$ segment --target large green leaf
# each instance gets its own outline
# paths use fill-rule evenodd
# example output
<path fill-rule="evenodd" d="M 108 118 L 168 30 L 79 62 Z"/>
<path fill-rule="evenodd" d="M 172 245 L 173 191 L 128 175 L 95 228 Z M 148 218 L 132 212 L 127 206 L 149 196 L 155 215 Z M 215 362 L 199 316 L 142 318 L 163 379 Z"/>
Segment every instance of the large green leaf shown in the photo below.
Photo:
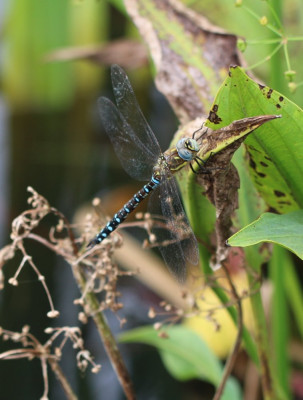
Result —
<path fill-rule="evenodd" d="M 262 214 L 260 218 L 247 226 L 228 239 L 228 244 L 232 246 L 238 246 L 243 247 L 262 242 L 271 242 L 276 243 L 288 249 L 294 253 L 303 260 L 303 210 L 298 210 L 287 214 L 281 215 L 266 213 Z"/>
<path fill-rule="evenodd" d="M 271 208 L 281 213 L 293 211 L 303 206 L 303 187 L 302 183 L 303 165 L 303 117 L 302 110 L 296 105 L 279 93 L 265 86 L 259 85 L 247 76 L 240 67 L 233 67 L 221 88 L 214 102 L 218 109 L 216 113 L 218 117 L 219 124 L 207 123 L 213 129 L 227 125 L 234 120 L 250 116 L 266 114 L 281 114 L 282 118 L 258 129 L 254 134 L 249 135 L 245 142 L 249 151 L 250 165 L 256 187 Z"/>
<path fill-rule="evenodd" d="M 211 351 L 205 343 L 196 333 L 181 325 L 165 328 L 165 332 L 169 335 L 166 339 L 160 337 L 153 327 L 147 327 L 135 329 L 127 332 L 120 335 L 120 341 L 125 342 L 139 342 L 155 346 L 159 351 L 163 361 L 170 372 L 175 378 L 181 380 L 195 379 L 200 379 L 208 381 L 218 387 L 222 376 L 222 367 L 220 362 L 217 358 Z M 222 399 L 232 399 L 236 400 L 241 398 L 239 386 L 234 379 L 229 379 L 226 386 Z"/>

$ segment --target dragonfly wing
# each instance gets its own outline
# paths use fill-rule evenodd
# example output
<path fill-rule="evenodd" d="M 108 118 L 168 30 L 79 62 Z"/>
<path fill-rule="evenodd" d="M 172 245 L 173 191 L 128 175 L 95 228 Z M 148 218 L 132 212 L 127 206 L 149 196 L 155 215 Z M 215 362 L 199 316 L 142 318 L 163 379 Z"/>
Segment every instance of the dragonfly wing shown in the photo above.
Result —
<path fill-rule="evenodd" d="M 102 96 L 98 101 L 99 114 L 105 130 L 106 131 L 119 158 L 123 167 L 130 176 L 138 180 L 149 180 L 152 174 L 153 167 L 157 159 L 158 155 L 151 155 L 144 144 L 139 139 L 134 131 L 114 104 L 108 99 Z"/>
<path fill-rule="evenodd" d="M 197 241 L 190 226 L 182 206 L 175 180 L 172 178 L 168 180 L 164 179 L 159 188 L 151 197 L 150 202 L 150 211 L 158 216 L 161 211 L 164 218 L 160 217 L 156 222 L 153 232 L 156 236 L 158 244 L 160 243 L 159 249 L 168 267 L 180 282 L 184 282 L 186 277 L 186 260 L 196 265 L 198 262 L 198 248 Z"/>
<path fill-rule="evenodd" d="M 114 94 L 118 108 L 124 117 L 127 123 L 132 127 L 137 139 L 145 145 L 148 158 L 154 157 L 154 162 L 155 164 L 161 151 L 158 141 L 146 120 L 141 110 L 129 80 L 123 69 L 117 65 L 113 65 L 111 68 L 111 75 Z"/>

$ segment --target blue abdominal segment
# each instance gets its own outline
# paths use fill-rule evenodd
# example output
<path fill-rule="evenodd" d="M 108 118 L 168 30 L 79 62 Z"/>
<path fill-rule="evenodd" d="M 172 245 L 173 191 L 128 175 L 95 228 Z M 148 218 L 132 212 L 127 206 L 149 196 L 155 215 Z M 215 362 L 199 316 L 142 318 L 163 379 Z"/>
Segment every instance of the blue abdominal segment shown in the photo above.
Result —
<path fill-rule="evenodd" d="M 139 204 L 141 202 L 160 184 L 160 180 L 153 175 L 150 182 L 143 186 L 143 188 L 138 191 L 114 216 L 111 221 L 109 221 L 105 227 L 97 234 L 95 238 L 90 241 L 87 247 L 92 247 L 95 245 L 100 243 L 106 238 L 127 218 L 130 213 L 134 211 Z"/>

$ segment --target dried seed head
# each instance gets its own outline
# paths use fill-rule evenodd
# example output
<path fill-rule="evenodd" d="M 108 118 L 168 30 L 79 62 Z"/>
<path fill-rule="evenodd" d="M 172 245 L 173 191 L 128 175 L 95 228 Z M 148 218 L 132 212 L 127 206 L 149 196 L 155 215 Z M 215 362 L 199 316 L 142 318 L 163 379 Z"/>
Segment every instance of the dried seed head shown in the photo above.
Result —
<path fill-rule="evenodd" d="M 22 328 L 22 333 L 25 334 L 29 333 L 30 329 L 29 325 L 24 325 Z"/>
<path fill-rule="evenodd" d="M 168 339 L 169 337 L 169 335 L 165 332 L 159 332 L 158 337 L 165 339 Z"/>
<path fill-rule="evenodd" d="M 59 311 L 55 310 L 52 310 L 48 312 L 47 315 L 49 318 L 55 318 L 59 316 L 60 315 Z"/>
<path fill-rule="evenodd" d="M 162 323 L 158 322 L 157 322 L 153 325 L 155 330 L 160 330 L 162 326 Z"/>
<path fill-rule="evenodd" d="M 148 315 L 148 317 L 152 319 L 155 318 L 156 314 L 155 310 L 152 306 L 149 310 Z"/>
<path fill-rule="evenodd" d="M 88 319 L 85 313 L 83 312 L 79 312 L 78 317 L 79 321 L 83 323 L 83 324 L 87 324 L 88 320 Z"/>
<path fill-rule="evenodd" d="M 60 359 L 62 355 L 61 349 L 58 347 L 57 346 L 54 350 L 56 357 Z"/>
<path fill-rule="evenodd" d="M 16 278 L 12 277 L 14 278 L 10 278 L 8 281 L 8 283 L 14 286 L 18 286 L 18 282 Z"/>
<path fill-rule="evenodd" d="M 94 365 L 95 366 L 91 369 L 92 373 L 98 373 L 100 371 L 101 367 L 101 365 L 96 365 L 98 364 Z"/>

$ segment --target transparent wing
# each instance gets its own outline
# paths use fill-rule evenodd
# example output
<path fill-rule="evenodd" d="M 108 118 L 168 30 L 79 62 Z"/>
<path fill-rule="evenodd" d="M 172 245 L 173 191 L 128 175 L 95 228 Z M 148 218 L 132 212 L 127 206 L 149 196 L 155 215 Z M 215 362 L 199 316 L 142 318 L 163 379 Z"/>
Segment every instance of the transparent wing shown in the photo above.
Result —
<path fill-rule="evenodd" d="M 111 77 L 115 99 L 119 110 L 127 122 L 132 128 L 134 133 L 139 141 L 145 146 L 148 159 L 154 159 L 154 163 L 156 162 L 161 151 L 158 141 L 146 120 L 141 110 L 129 80 L 123 69 L 117 65 L 113 65 L 111 68 Z"/>
<path fill-rule="evenodd" d="M 143 142 L 136 135 L 131 126 L 130 126 L 114 104 L 109 99 L 102 97 L 98 99 L 99 114 L 103 125 L 121 162 L 122 166 L 131 177 L 138 180 L 149 180 L 152 174 L 153 167 L 157 160 L 159 154 L 153 155 Z"/>
<path fill-rule="evenodd" d="M 175 180 L 172 178 L 168 180 L 164 179 L 159 188 L 151 196 L 149 203 L 150 212 L 158 216 L 161 208 L 164 219 L 160 218 L 156 225 L 153 229 L 153 233 L 156 235 L 157 243 L 160 243 L 159 249 L 168 267 L 180 282 L 184 282 L 186 277 L 186 260 L 196 265 L 198 262 L 198 248 L 197 241 L 190 226 L 182 206 Z M 164 222 L 161 228 L 161 222 Z"/>

